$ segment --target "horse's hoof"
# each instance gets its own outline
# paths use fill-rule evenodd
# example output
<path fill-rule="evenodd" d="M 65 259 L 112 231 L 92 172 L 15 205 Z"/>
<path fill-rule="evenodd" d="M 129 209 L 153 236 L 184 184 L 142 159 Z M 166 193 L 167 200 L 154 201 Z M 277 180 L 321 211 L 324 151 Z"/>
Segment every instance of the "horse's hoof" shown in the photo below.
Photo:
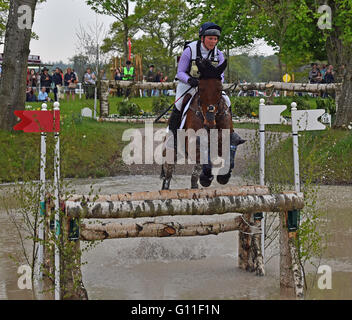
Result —
<path fill-rule="evenodd" d="M 162 190 L 169 190 L 169 186 L 170 186 L 168 181 L 166 179 L 164 182 L 163 180 L 162 186 Z"/>
<path fill-rule="evenodd" d="M 225 175 L 218 175 L 217 177 L 217 181 L 218 183 L 223 185 L 228 183 L 231 176 L 231 173 L 229 173 Z"/>
<path fill-rule="evenodd" d="M 199 181 L 202 186 L 205 187 L 209 187 L 211 184 L 214 177 L 213 175 L 209 176 L 207 176 L 202 173 L 201 173 L 199 177 Z"/>

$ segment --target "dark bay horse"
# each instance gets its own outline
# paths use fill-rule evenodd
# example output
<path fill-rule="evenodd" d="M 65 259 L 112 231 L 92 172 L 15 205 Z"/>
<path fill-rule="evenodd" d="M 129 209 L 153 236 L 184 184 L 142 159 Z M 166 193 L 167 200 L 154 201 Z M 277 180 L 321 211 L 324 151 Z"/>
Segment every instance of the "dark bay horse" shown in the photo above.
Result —
<path fill-rule="evenodd" d="M 226 59 L 219 67 L 214 67 L 209 60 L 202 60 L 197 62 L 200 75 L 198 90 L 192 100 L 186 115 L 186 120 L 183 129 L 185 130 L 178 130 L 178 146 L 176 154 L 183 151 L 185 156 L 190 160 L 190 149 L 191 141 L 196 144 L 195 152 L 194 167 L 191 178 L 191 188 L 198 188 L 198 180 L 203 187 L 209 187 L 214 177 L 212 173 L 212 158 L 210 154 L 210 150 L 215 149 L 218 156 L 225 158 L 225 163 L 229 164 L 217 176 L 217 181 L 222 184 L 226 184 L 229 180 L 231 176 L 231 172 L 234 166 L 234 157 L 236 148 L 231 153 L 230 146 L 230 138 L 233 131 L 233 125 L 231 111 L 225 102 L 222 92 L 222 87 L 221 76 L 227 65 Z M 166 160 L 162 166 L 161 177 L 163 180 L 162 189 L 169 189 L 171 180 L 175 165 L 174 163 Z M 180 147 L 180 141 L 181 131 L 185 134 L 184 144 Z M 214 132 L 217 145 L 211 137 Z M 165 148 L 163 155 L 165 158 Z"/>

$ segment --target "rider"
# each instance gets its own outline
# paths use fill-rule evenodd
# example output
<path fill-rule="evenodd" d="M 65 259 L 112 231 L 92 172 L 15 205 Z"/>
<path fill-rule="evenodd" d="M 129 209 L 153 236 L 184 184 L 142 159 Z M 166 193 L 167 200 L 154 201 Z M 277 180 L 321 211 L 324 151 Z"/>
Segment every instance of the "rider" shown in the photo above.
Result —
<path fill-rule="evenodd" d="M 176 99 L 180 100 L 176 102 L 169 120 L 169 129 L 173 134 L 176 139 L 176 130 L 180 127 L 182 115 L 181 110 L 183 102 L 183 98 L 179 99 L 189 88 L 191 90 L 187 91 L 193 96 L 199 83 L 199 74 L 196 62 L 197 59 L 209 59 L 214 66 L 221 65 L 224 61 L 224 54 L 216 47 L 221 34 L 221 27 L 212 22 L 207 22 L 202 24 L 199 30 L 199 37 L 200 39 L 187 44 L 182 54 L 178 64 L 177 78 L 179 80 L 176 91 Z M 230 99 L 223 93 L 224 98 L 227 106 L 230 108 Z M 223 83 L 224 77 L 224 73 L 221 77 Z"/>

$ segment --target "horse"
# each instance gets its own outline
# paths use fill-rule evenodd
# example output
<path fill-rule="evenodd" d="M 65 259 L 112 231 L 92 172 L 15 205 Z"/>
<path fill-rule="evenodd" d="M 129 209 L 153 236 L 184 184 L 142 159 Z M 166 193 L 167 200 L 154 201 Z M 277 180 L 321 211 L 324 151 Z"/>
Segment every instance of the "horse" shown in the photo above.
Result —
<path fill-rule="evenodd" d="M 224 71 L 227 65 L 227 60 L 217 67 L 213 66 L 209 60 L 196 61 L 200 74 L 198 90 L 193 97 L 186 114 L 186 118 L 183 129 L 187 132 L 192 128 L 196 133 L 199 130 L 206 133 L 206 141 L 208 148 L 201 148 L 201 137 L 196 136 L 196 154 L 195 165 L 192 172 L 191 179 L 191 189 L 198 189 L 198 180 L 203 187 L 209 187 L 215 177 L 212 173 L 212 164 L 209 149 L 211 149 L 210 138 L 211 129 L 217 129 L 218 155 L 226 158 L 230 160 L 228 171 L 217 176 L 217 181 L 221 184 L 227 184 L 231 176 L 231 173 L 234 166 L 234 158 L 236 147 L 231 152 L 230 143 L 227 144 L 227 149 L 223 155 L 222 148 L 223 143 L 222 138 L 226 137 L 228 142 L 233 138 L 233 129 L 232 114 L 230 108 L 226 104 L 222 92 L 222 88 L 221 75 Z M 163 179 L 162 186 L 162 190 L 166 190 L 170 188 L 170 182 L 175 166 L 174 161 L 169 163 L 166 159 L 162 165 L 160 178 Z M 190 136 L 185 136 L 185 145 L 181 148 L 187 158 L 189 155 Z M 183 109 L 191 97 L 186 95 L 183 102 Z M 202 165 L 201 161 L 202 155 L 208 158 Z M 174 148 L 175 156 L 180 150 L 180 148 Z M 241 144 L 245 141 L 241 139 L 237 144 Z M 164 149 L 163 155 L 165 158 L 166 149 Z M 227 156 L 229 151 L 230 157 Z"/>

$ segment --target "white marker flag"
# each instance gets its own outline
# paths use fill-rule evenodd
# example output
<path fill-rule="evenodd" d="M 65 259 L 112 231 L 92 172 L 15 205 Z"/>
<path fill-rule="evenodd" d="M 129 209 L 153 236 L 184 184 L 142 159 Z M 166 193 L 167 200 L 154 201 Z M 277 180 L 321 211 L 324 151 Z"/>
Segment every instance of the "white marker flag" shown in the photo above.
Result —
<path fill-rule="evenodd" d="M 260 105 L 259 108 L 259 124 L 282 124 L 283 120 L 282 116 L 281 118 L 281 113 L 288 107 L 285 105 Z"/>
<path fill-rule="evenodd" d="M 302 131 L 321 130 L 325 130 L 326 128 L 327 127 L 317 120 L 320 117 L 325 113 L 325 109 L 317 109 L 315 110 L 297 110 L 291 111 L 292 121 L 292 130 L 293 132 Z"/>

